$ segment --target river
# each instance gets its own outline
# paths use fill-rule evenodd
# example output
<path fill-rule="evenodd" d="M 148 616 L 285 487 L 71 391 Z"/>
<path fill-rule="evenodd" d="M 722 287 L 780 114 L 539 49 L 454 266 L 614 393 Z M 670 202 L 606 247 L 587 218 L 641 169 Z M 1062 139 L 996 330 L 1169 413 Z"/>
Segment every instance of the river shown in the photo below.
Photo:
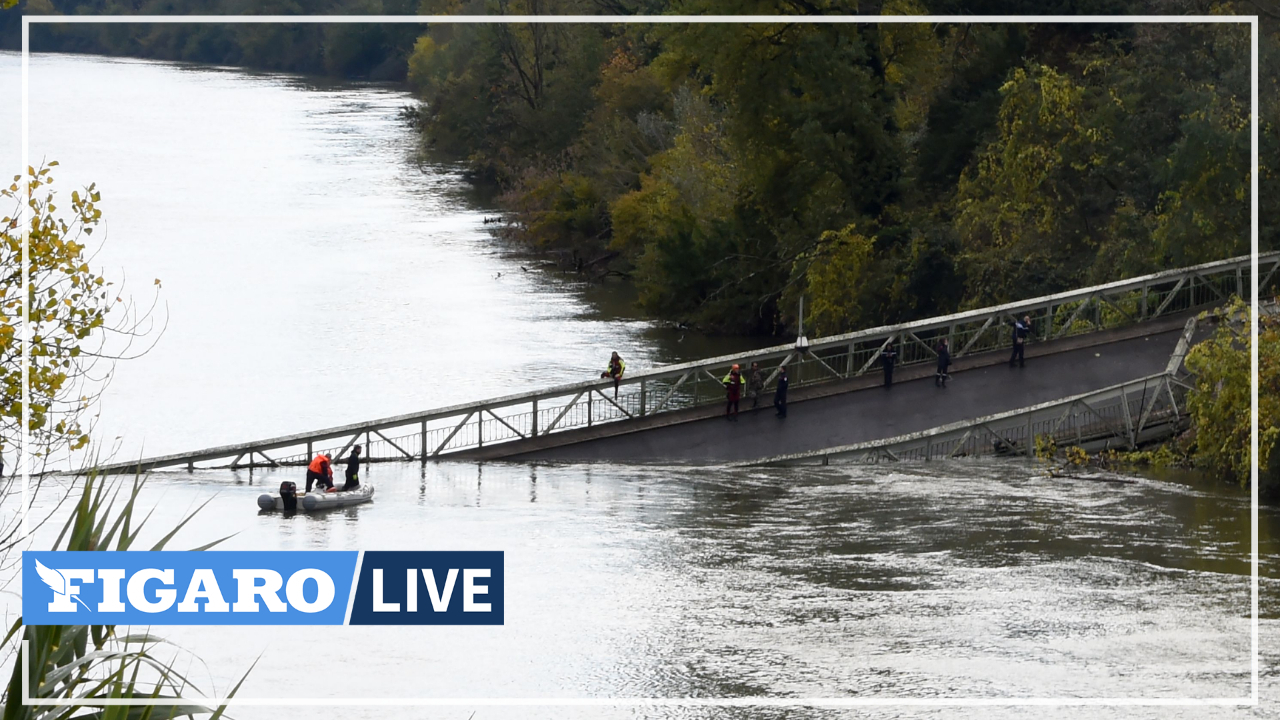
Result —
<path fill-rule="evenodd" d="M 1195 476 L 1152 477 L 1096 472 L 1057 478 L 1021 460 L 944 463 L 768 470 L 568 464 L 381 464 L 366 472 L 379 491 L 374 504 L 318 517 L 258 515 L 253 498 L 297 471 L 156 473 L 142 494 L 153 538 L 209 500 L 173 548 L 195 546 L 229 534 L 223 549 L 494 549 L 506 551 L 506 625 L 492 628 L 162 628 L 182 666 L 201 688 L 225 691 L 257 659 L 241 698 L 528 697 L 1211 698 L 1249 695 L 1248 495 Z M 107 239 L 95 261 L 148 303 L 157 277 L 167 327 L 147 355 L 121 364 L 102 401 L 96 434 L 102 452 L 122 457 L 178 451 L 406 412 L 597 375 L 612 348 L 638 368 L 748 346 L 659 327 L 628 310 L 625 287 L 592 287 L 490 237 L 482 219 L 498 212 L 469 190 L 455 166 L 419 162 L 412 133 L 396 117 L 407 97 L 397 88 L 151 62 L 56 55 L 32 59 L 32 157 L 59 160 L 58 182 L 65 190 L 92 181 L 102 190 Z M 1033 710 L 1057 717 L 1253 717 L 1270 715 L 1280 692 L 1276 679 L 1280 513 L 1262 509 L 1262 707 L 1097 707 Z M 740 709 L 488 707 L 483 717 L 779 717 L 852 714 L 835 711 Z M 466 718 L 474 708 L 351 707 L 338 709 L 245 706 L 236 718 Z M 65 513 L 55 503 L 75 486 L 59 477 L 38 492 L 32 517 L 55 516 L 34 536 L 33 548 L 49 547 Z M 1028 707 L 868 708 L 870 716 L 1022 717 Z M 0 118 L 5 165 L 17 167 L 17 107 L 7 102 Z M 17 57 L 0 54 L 0 81 L 6 97 L 16 97 Z M 1 596 L 10 618 L 17 606 L 12 583 Z"/>
<path fill-rule="evenodd" d="M 58 160 L 57 185 L 67 191 L 96 181 L 107 230 L 97 258 L 109 279 L 124 281 L 125 295 L 144 307 L 158 296 L 157 320 L 167 323 L 144 358 L 120 364 L 100 404 L 99 451 L 124 459 L 280 435 L 454 404 L 600 375 L 615 349 L 635 368 L 738 349 L 763 342 L 704 337 L 655 326 L 627 308 L 625 288 L 591 286 L 493 239 L 482 220 L 498 211 L 474 197 L 455 166 L 417 162 L 415 135 L 397 116 L 411 98 L 392 86 L 320 83 L 302 78 L 183 65 L 61 55 L 36 57 L 31 66 L 31 161 Z M 3 137 L 18 139 L 17 106 L 6 114 Z M 11 80 L 18 71 L 18 55 L 6 54 L 0 68 Z M 5 167 L 20 166 L 17 142 L 7 142 Z"/>

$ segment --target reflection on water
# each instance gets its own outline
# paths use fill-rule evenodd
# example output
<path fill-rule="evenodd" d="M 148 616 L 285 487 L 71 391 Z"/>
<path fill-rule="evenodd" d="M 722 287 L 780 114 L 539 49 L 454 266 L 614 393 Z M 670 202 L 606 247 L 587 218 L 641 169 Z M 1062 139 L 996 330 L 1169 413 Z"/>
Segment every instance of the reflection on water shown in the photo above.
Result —
<path fill-rule="evenodd" d="M 1247 693 L 1249 674 L 1248 498 L 1236 490 L 1107 474 L 1049 479 L 1021 461 L 842 468 L 743 469 L 439 464 L 374 465 L 365 475 L 379 489 L 374 503 L 320 515 L 258 515 L 255 498 L 296 471 L 159 473 L 146 490 L 144 505 L 157 507 L 152 532 L 157 534 L 199 501 L 214 499 L 184 534 L 190 546 L 235 531 L 226 549 L 486 549 L 506 552 L 507 623 L 499 628 L 167 628 L 166 634 L 207 661 L 214 681 L 225 685 L 259 652 L 262 658 L 242 693 L 254 697 L 486 697 L 949 696 L 1232 697 Z M 1263 575 L 1278 576 L 1280 513 L 1263 511 Z M 345 676 L 339 687 L 310 671 L 307 658 L 325 658 Z M 488 709 L 491 717 L 562 716 L 557 712 Z M 288 717 L 292 711 L 243 709 L 241 717 Z M 356 717 L 415 717 L 419 715 L 354 711 Z"/>
<path fill-rule="evenodd" d="M 321 515 L 258 515 L 256 495 L 298 472 L 157 473 L 141 498 L 155 538 L 198 504 L 213 499 L 181 536 L 187 548 L 234 532 L 225 549 L 498 549 L 506 552 L 506 626 L 470 628 L 164 628 L 196 683 L 225 690 L 260 656 L 240 696 L 257 698 L 412 697 L 1239 697 L 1249 690 L 1249 504 L 1241 492 L 1187 478 L 1153 479 L 1105 474 L 1053 480 L 1018 461 L 763 470 L 519 464 L 376 464 L 365 473 L 378 490 L 374 503 Z M 750 341 L 710 340 L 639 319 L 624 285 L 586 286 L 490 238 L 482 224 L 495 210 L 470 194 L 455 167 L 416 164 L 412 135 L 395 117 L 405 95 L 377 85 L 317 84 L 271 75 L 86 57 L 38 56 L 32 62 L 33 154 L 63 161 L 62 187 L 98 182 L 111 237 L 99 259 L 145 286 L 162 277 L 170 327 L 152 354 L 122 366 L 103 407 L 100 438 L 120 437 L 121 455 L 175 451 L 406 412 L 596 375 L 613 348 L 634 368 L 725 352 Z M 484 717 L 846 717 L 849 713 L 804 709 L 480 708 Z M 449 709 L 244 707 L 237 718 L 466 718 L 475 707 Z M 1064 717 L 1253 717 L 1259 712 L 1238 708 L 1053 709 Z M 1276 626 L 1275 579 L 1263 583 L 1263 702 L 1275 702 Z M 1280 577 L 1277 512 L 1264 508 L 1260 528 L 1263 576 Z M 918 711 L 933 716 L 1023 717 L 1025 710 L 976 707 Z M 37 513 L 48 514 L 74 483 L 52 480 L 37 497 Z M 17 112 L 0 112 L 0 137 L 16 137 Z M 51 545 L 62 512 L 34 538 L 34 548 Z M 12 81 L 18 58 L 0 54 L 0 77 Z M 2 600 L 11 617 L 19 602 L 10 582 Z M 868 711 L 878 718 L 917 713 L 885 707 Z M 0 149 L 7 164 L 19 150 L 10 142 Z"/>
<path fill-rule="evenodd" d="M 97 261 L 141 301 L 148 300 L 157 277 L 169 325 L 154 351 L 120 366 L 103 402 L 97 438 L 122 458 L 177 452 L 424 410 L 598 376 L 613 350 L 619 350 L 632 370 L 761 344 L 761 340 L 710 339 L 658 326 L 636 315 L 632 292 L 620 284 L 590 285 L 490 236 L 482 219 L 497 212 L 472 193 L 457 167 L 418 163 L 415 134 L 397 116 L 409 96 L 391 87 L 367 84 L 317 84 L 277 75 L 78 56 L 35 56 L 31 68 L 31 156 L 60 160 L 58 183 L 67 190 L 94 181 L 102 191 L 107 240 Z M 18 112 L 0 112 L 0 137 L 19 138 Z M 0 75 L 17 74 L 18 56 L 0 53 Z M 0 163 L 17 166 L 17 142 L 0 147 Z M 93 107 L 93 113 L 67 112 L 72 107 Z"/>

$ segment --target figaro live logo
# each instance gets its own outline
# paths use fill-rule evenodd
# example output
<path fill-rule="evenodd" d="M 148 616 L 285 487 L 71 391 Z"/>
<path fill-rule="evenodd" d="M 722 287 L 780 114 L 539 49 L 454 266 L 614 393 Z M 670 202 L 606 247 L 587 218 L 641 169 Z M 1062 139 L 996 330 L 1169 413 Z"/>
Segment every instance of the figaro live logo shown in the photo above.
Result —
<path fill-rule="evenodd" d="M 76 624 L 229 625 L 499 625 L 504 623 L 504 554 L 500 551 L 344 551 L 60 552 L 23 552 L 22 594 L 24 623 L 28 625 Z"/>

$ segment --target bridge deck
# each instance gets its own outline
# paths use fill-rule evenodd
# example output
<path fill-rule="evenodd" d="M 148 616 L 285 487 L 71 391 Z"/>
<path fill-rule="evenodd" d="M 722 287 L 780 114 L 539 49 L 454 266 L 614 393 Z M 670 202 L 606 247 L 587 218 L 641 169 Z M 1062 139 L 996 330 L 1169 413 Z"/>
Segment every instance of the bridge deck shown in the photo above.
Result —
<path fill-rule="evenodd" d="M 304 465 L 319 451 L 342 457 L 354 443 L 363 444 L 368 462 L 449 458 L 481 460 L 507 459 L 714 462 L 750 459 L 877 439 L 1095 390 L 1146 375 L 1172 347 L 1174 340 L 1158 341 L 1154 336 L 1177 329 L 1186 315 L 1226 303 L 1231 295 L 1245 295 L 1253 272 L 1270 294 L 1280 280 L 1280 253 L 1267 253 L 1258 258 L 1240 257 L 984 308 L 816 339 L 803 351 L 789 344 L 748 352 L 629 372 L 618 386 L 598 378 L 446 407 L 271 438 L 96 467 L 102 472 L 129 472 L 201 464 L 227 467 Z M 770 387 L 780 365 L 789 368 L 795 412 L 781 428 L 767 411 L 735 424 L 707 422 L 717 415 L 723 394 L 720 379 L 734 363 L 760 362 Z M 1027 358 L 1044 355 L 1021 375 L 1001 375 L 986 368 L 1007 352 L 1014 317 L 1030 317 L 1031 337 Z M 945 394 L 935 393 L 929 380 L 911 385 L 911 377 L 931 377 L 935 342 L 944 337 L 950 339 L 957 378 Z M 877 383 L 879 354 L 891 341 L 898 347 L 902 386 L 883 398 L 866 390 Z M 1116 344 L 1096 358 L 1085 348 Z"/>
<path fill-rule="evenodd" d="M 750 412 L 748 399 L 737 423 L 714 417 L 521 454 L 511 460 L 707 463 L 736 462 L 892 437 L 1080 394 L 1163 371 L 1180 337 L 1181 325 L 1165 325 L 1151 332 L 1105 344 L 1093 344 L 1044 355 L 1029 352 L 1026 368 L 1012 368 L 1003 363 L 954 372 L 945 389 L 935 388 L 931 368 L 908 368 L 890 390 L 877 387 L 791 403 L 786 420 L 774 417 L 771 394 L 762 399 L 758 411 Z"/>

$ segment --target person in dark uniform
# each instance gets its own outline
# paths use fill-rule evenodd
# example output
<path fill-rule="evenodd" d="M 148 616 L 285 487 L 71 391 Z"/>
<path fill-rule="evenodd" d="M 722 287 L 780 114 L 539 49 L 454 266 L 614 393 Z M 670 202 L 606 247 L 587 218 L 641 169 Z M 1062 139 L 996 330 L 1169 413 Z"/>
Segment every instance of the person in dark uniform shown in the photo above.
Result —
<path fill-rule="evenodd" d="M 342 491 L 348 491 L 356 489 L 360 486 L 358 477 L 361 449 L 361 445 L 357 444 L 353 448 L 350 455 L 347 459 L 345 473 L 345 482 Z"/>
<path fill-rule="evenodd" d="M 1016 361 L 1019 367 L 1024 367 L 1024 354 L 1026 341 L 1030 331 L 1030 320 L 1029 315 L 1020 320 L 1015 322 L 1013 333 L 1013 348 L 1009 363 L 1009 367 L 1013 367 Z"/>
<path fill-rule="evenodd" d="M 893 372 L 893 368 L 896 362 L 897 353 L 891 338 L 882 350 L 880 359 L 884 370 L 884 388 L 890 388 L 892 384 Z"/>
<path fill-rule="evenodd" d="M 942 338 L 936 347 L 937 357 L 937 368 L 935 378 L 935 386 L 944 387 L 949 376 L 947 372 L 951 359 L 948 342 L 947 338 Z"/>
<path fill-rule="evenodd" d="M 786 418 L 787 394 L 789 384 L 786 367 L 783 366 L 779 368 L 778 380 L 775 392 L 774 404 L 777 417 L 782 418 Z"/>
<path fill-rule="evenodd" d="M 765 379 L 757 361 L 751 364 L 747 385 L 748 394 L 752 401 L 752 409 L 754 410 L 758 407 L 760 396 L 764 388 Z"/>

